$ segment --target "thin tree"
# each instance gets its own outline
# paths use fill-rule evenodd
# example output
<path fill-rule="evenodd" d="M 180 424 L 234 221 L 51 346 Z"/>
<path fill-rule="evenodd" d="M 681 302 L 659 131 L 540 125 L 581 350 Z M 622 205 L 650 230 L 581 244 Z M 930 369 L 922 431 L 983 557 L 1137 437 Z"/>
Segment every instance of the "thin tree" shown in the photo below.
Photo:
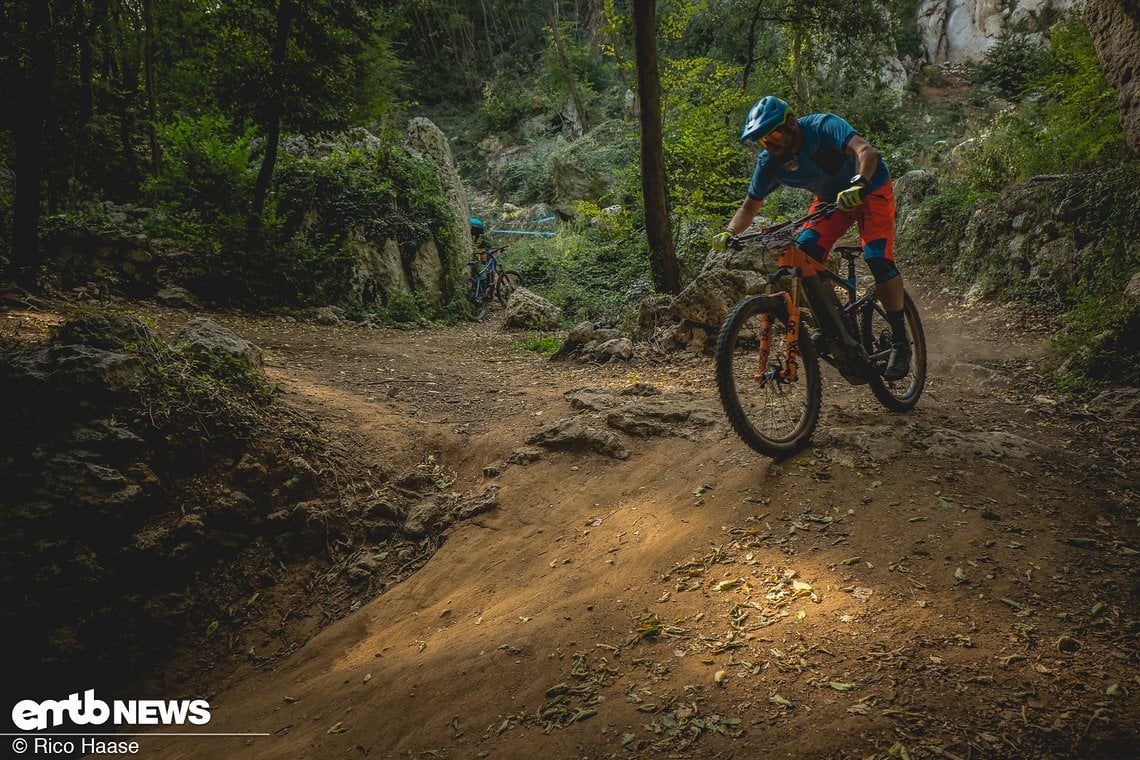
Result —
<path fill-rule="evenodd" d="M 577 121 L 583 134 L 589 131 L 589 121 L 584 102 L 580 97 L 577 85 L 577 75 L 567 53 L 565 42 L 558 15 L 558 10 L 556 2 L 552 0 L 546 7 L 547 16 L 553 42 L 560 64 L 565 75 L 571 101 L 576 112 Z"/>
<path fill-rule="evenodd" d="M 34 286 L 39 261 L 38 244 L 38 227 L 41 210 L 41 188 L 43 176 L 43 143 L 47 110 L 46 94 L 51 87 L 52 49 L 49 7 L 43 0 L 25 0 L 25 44 L 22 69 L 19 74 L 16 89 L 14 137 L 15 157 L 15 197 L 13 207 L 13 241 L 11 265 L 13 278 L 22 286 Z"/>
<path fill-rule="evenodd" d="M 268 97 L 264 105 L 262 126 L 266 137 L 265 153 L 255 186 L 247 224 L 247 245 L 251 245 L 256 239 L 278 153 L 284 108 L 283 104 L 286 56 L 288 43 L 294 12 L 294 0 L 280 0 L 278 11 L 276 36 L 271 54 L 271 67 Z"/>
<path fill-rule="evenodd" d="M 655 288 L 658 292 L 675 293 L 680 292 L 680 276 L 671 231 L 667 206 L 662 135 L 662 122 L 657 54 L 655 0 L 632 0 L 632 11 L 637 82 L 640 105 L 640 150 L 643 200 L 651 270 Z"/>
<path fill-rule="evenodd" d="M 147 106 L 147 133 L 150 151 L 150 171 L 153 176 L 157 176 L 161 170 L 161 157 L 156 128 L 158 116 L 157 109 L 156 83 L 154 54 L 155 50 L 155 27 L 153 0 L 143 0 L 142 6 L 144 30 L 144 76 Z"/>

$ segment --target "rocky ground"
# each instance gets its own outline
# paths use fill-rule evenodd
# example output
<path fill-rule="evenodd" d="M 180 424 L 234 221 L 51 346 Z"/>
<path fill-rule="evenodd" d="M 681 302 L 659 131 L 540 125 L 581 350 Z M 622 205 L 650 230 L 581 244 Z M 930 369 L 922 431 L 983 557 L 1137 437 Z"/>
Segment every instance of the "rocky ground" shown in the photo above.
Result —
<path fill-rule="evenodd" d="M 1036 383 L 1046 333 L 1011 313 L 930 290 L 918 293 L 932 360 L 927 392 L 915 413 L 885 413 L 866 389 L 851 388 L 826 369 L 824 415 L 811 449 L 780 465 L 749 451 L 727 426 L 717 402 L 710 357 L 681 352 L 600 365 L 547 361 L 517 347 L 520 334 L 502 331 L 495 320 L 440 329 L 404 331 L 221 314 L 211 316 L 263 349 L 268 373 L 292 408 L 315 420 L 331 445 L 346 454 L 338 479 L 345 501 L 404 493 L 398 540 L 329 549 L 330 562 L 309 564 L 249 597 L 248 587 L 230 591 L 249 611 L 216 630 L 190 636 L 166 665 L 134 687 L 139 697 L 209 699 L 209 731 L 254 736 L 139 736 L 139 757 L 172 758 L 479 758 L 774 757 L 1115 758 L 1136 756 L 1140 730 L 1138 661 L 1140 513 L 1135 480 L 1138 395 L 1115 392 L 1090 403 L 1061 402 Z M 165 331 L 186 321 L 187 312 L 146 309 Z"/>

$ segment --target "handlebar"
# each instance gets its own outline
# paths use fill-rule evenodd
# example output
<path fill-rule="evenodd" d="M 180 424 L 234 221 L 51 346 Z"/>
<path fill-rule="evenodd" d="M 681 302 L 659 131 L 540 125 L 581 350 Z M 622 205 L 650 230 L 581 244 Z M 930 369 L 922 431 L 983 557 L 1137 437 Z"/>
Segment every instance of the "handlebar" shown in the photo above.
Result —
<path fill-rule="evenodd" d="M 736 250 L 742 250 L 744 242 L 761 239 L 765 248 L 784 247 L 790 240 L 785 240 L 789 232 L 794 233 L 809 222 L 815 219 L 829 216 L 837 210 L 835 203 L 829 203 L 822 205 L 815 211 L 796 219 L 785 222 L 760 230 L 747 230 L 729 239 L 729 246 Z"/>

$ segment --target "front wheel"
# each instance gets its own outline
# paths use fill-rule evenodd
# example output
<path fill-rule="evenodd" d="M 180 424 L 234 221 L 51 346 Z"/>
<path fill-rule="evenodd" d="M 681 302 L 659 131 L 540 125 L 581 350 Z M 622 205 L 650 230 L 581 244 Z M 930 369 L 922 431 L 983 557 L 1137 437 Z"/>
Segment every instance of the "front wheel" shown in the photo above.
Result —
<path fill-rule="evenodd" d="M 523 280 L 521 276 L 517 271 L 511 270 L 502 270 L 499 275 L 497 290 L 496 294 L 499 302 L 505 308 L 511 296 L 516 289 L 523 286 Z"/>
<path fill-rule="evenodd" d="M 912 355 L 907 374 L 897 381 L 886 381 L 880 374 L 886 366 L 892 347 L 892 332 L 882 307 L 875 299 L 870 299 L 860 314 L 860 325 L 861 339 L 872 364 L 879 372 L 870 373 L 869 382 L 871 390 L 882 405 L 891 411 L 902 412 L 910 410 L 917 404 L 925 385 L 927 366 L 927 351 L 923 329 L 919 313 L 909 293 L 904 293 L 904 315 L 908 339 L 911 345 Z"/>
<path fill-rule="evenodd" d="M 471 318 L 474 321 L 481 321 L 486 315 L 490 304 L 484 280 L 469 276 L 467 279 L 467 296 Z"/>
<path fill-rule="evenodd" d="M 734 430 L 754 450 L 778 460 L 792 456 L 806 447 L 818 422 L 821 405 L 821 387 L 818 360 L 806 330 L 801 327 L 798 340 L 799 364 L 795 380 L 784 380 L 787 339 L 787 314 L 783 299 L 759 294 L 741 301 L 727 317 L 719 333 L 716 350 L 716 375 L 720 399 Z M 771 325 L 770 352 L 764 365 L 760 366 L 760 341 L 763 329 L 762 320 L 766 315 Z"/>

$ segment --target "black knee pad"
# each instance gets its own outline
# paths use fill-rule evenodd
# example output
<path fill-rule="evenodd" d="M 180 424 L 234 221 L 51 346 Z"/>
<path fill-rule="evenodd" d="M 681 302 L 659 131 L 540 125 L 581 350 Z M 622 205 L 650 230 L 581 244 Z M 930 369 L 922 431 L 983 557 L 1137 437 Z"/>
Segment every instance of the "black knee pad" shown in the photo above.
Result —
<path fill-rule="evenodd" d="M 893 262 L 883 258 L 875 258 L 866 260 L 876 283 L 884 283 L 894 278 L 899 275 L 899 271 Z"/>

